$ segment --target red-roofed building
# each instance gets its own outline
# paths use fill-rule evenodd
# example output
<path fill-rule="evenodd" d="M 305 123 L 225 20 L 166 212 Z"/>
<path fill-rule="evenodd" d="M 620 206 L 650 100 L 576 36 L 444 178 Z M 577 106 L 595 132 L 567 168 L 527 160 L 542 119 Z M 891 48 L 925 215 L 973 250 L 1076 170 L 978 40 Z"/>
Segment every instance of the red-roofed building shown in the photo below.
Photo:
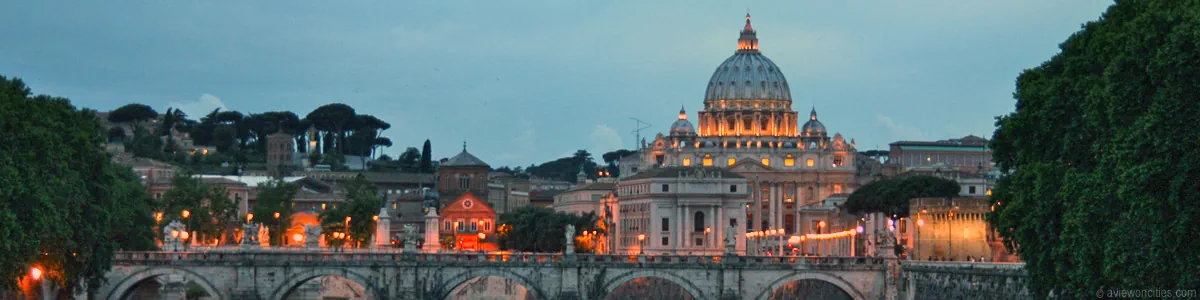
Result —
<path fill-rule="evenodd" d="M 487 203 L 470 192 L 465 192 L 454 201 L 448 204 L 440 213 L 442 224 L 439 235 L 446 237 L 451 236 L 455 237 L 456 249 L 465 250 L 482 250 L 487 251 L 498 250 L 495 234 L 496 226 L 496 213 Z"/>

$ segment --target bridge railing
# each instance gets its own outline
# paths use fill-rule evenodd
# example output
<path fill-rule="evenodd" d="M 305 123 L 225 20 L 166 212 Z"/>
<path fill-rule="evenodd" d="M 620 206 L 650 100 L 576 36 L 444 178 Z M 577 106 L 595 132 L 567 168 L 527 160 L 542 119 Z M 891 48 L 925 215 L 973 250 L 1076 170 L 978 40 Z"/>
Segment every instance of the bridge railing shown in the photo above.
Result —
<path fill-rule="evenodd" d="M 636 255 L 606 255 L 584 254 L 566 255 L 559 253 L 406 253 L 394 251 L 355 251 L 337 252 L 264 249 L 263 250 L 180 252 L 116 252 L 113 262 L 131 264 L 156 264 L 234 262 L 252 261 L 257 262 L 271 262 L 292 264 L 301 263 L 356 263 L 412 262 L 465 263 L 561 263 L 566 262 L 592 264 L 628 263 L 643 264 L 699 264 L 703 265 L 730 264 L 773 266 L 884 266 L 888 259 L 875 257 L 785 257 L 758 256 Z"/>

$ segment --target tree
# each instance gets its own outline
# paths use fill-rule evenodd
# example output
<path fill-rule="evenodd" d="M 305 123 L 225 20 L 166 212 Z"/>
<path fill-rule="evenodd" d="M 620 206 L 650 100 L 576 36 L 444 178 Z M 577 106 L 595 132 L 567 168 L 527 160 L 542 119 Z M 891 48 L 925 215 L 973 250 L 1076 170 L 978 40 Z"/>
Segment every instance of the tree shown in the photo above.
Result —
<path fill-rule="evenodd" d="M 996 210 L 988 216 L 1007 246 L 1023 259 L 1031 280 L 1031 294 L 1042 298 L 1055 293 L 1057 298 L 1090 297 L 1098 287 L 1134 289 L 1190 289 L 1200 285 L 1200 234 L 1195 221 L 1200 217 L 1200 151 L 1200 124 L 1194 120 L 1200 113 L 1200 88 L 1193 79 L 1200 78 L 1200 51 L 1196 51 L 1200 35 L 1200 2 L 1188 1 L 1118 1 L 1097 21 L 1090 22 L 1060 45 L 1062 51 L 1039 66 L 1025 71 L 1017 78 L 1015 112 L 999 117 L 991 149 L 1003 176 L 993 190 Z"/>
<path fill-rule="evenodd" d="M 253 210 L 254 217 L 252 221 L 262 224 L 268 228 L 269 238 L 270 245 L 277 246 L 283 245 L 285 237 L 284 233 L 291 223 L 293 212 L 292 200 L 299 189 L 299 185 L 292 183 L 285 182 L 281 179 L 277 179 L 261 184 L 257 187 L 258 191 L 258 199 Z M 278 213 L 278 218 L 274 215 Z"/>
<path fill-rule="evenodd" d="M 624 149 L 620 149 L 602 154 L 602 158 L 607 165 L 607 171 L 609 171 L 611 177 L 620 177 L 620 167 L 619 169 L 620 160 L 625 157 L 636 153 L 636 151 Z"/>
<path fill-rule="evenodd" d="M 333 150 L 344 153 L 344 149 L 347 125 L 354 121 L 356 114 L 353 108 L 345 104 L 336 103 L 321 106 L 308 114 L 305 118 L 315 126 L 317 130 L 323 131 L 325 135 L 332 134 L 332 139 L 337 143 L 332 147 L 327 143 L 321 146 L 322 152 L 327 152 Z"/>
<path fill-rule="evenodd" d="M 419 164 L 419 161 L 422 157 L 422 153 L 414 147 L 409 147 L 398 157 L 396 161 L 402 169 L 406 172 L 417 172 L 421 171 Z"/>
<path fill-rule="evenodd" d="M 327 239 L 331 239 L 334 232 L 348 233 L 351 245 L 358 247 L 367 247 L 375 231 L 375 218 L 383 205 L 383 201 L 378 195 L 375 186 L 360 175 L 345 183 L 344 187 L 346 202 L 331 209 L 327 209 L 319 215 L 322 226 Z"/>
<path fill-rule="evenodd" d="M 236 202 L 230 198 L 224 186 L 206 183 L 199 177 L 187 172 L 177 173 L 172 180 L 172 186 L 163 196 L 157 207 L 157 211 L 163 213 L 163 219 L 158 225 L 162 226 L 176 220 L 187 226 L 189 231 L 193 231 L 197 233 L 203 242 L 219 241 L 223 242 L 227 241 L 232 230 L 236 228 L 242 219 L 237 214 L 238 210 Z M 188 210 L 188 218 L 183 217 L 183 210 Z"/>
<path fill-rule="evenodd" d="M 132 122 L 136 128 L 142 121 L 152 120 L 158 117 L 158 113 L 148 105 L 134 103 L 122 106 L 109 113 L 108 118 L 109 121 L 115 123 L 121 123 Z"/>
<path fill-rule="evenodd" d="M 589 178 L 595 177 L 598 166 L 592 159 L 591 154 L 584 150 L 579 150 L 571 156 L 573 157 L 566 157 L 527 168 L 526 171 L 532 175 L 543 178 L 551 178 L 576 183 L 577 179 L 576 175 L 579 173 L 581 164 L 583 167 L 583 171 Z"/>
<path fill-rule="evenodd" d="M 421 173 L 433 173 L 433 169 L 431 155 L 431 145 L 430 140 L 426 139 L 423 145 L 420 158 L 420 163 L 419 167 Z"/>
<path fill-rule="evenodd" d="M 581 234 L 585 230 L 597 230 L 597 224 L 599 217 L 593 213 L 578 215 L 572 213 L 556 212 L 551 208 L 531 206 L 526 206 L 517 210 L 502 214 L 500 218 L 498 241 L 501 249 L 535 252 L 560 252 L 564 250 L 565 242 L 565 226 L 571 224 L 575 226 L 576 234 Z"/>
<path fill-rule="evenodd" d="M 871 213 L 878 212 L 899 217 L 907 217 L 909 213 L 909 201 L 914 198 L 937 197 L 947 198 L 957 196 L 960 190 L 960 184 L 955 181 L 932 176 L 914 176 L 910 177 L 877 180 L 862 186 L 848 197 L 845 206 L 851 214 Z"/>
<path fill-rule="evenodd" d="M 15 288 L 16 279 L 27 274 L 30 267 L 35 265 L 47 270 L 45 280 L 52 280 L 69 291 L 75 291 L 84 283 L 93 288 L 99 287 L 110 266 L 115 249 L 148 250 L 144 237 L 151 228 L 128 216 L 136 215 L 147 216 L 152 214 L 138 203 L 146 199 L 130 191 L 140 190 L 140 183 L 127 171 L 113 165 L 101 146 L 106 138 L 94 112 L 74 108 L 67 99 L 42 95 L 34 96 L 21 80 L 0 76 L 0 129 L 0 188 L 0 279 L 0 289 L 11 290 Z"/>

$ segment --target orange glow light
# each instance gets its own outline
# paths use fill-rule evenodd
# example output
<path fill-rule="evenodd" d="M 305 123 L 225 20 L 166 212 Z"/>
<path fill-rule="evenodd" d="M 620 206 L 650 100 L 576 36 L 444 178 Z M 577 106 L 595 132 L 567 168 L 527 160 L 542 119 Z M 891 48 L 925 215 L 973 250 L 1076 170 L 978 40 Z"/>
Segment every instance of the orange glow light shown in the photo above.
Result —
<path fill-rule="evenodd" d="M 188 210 L 183 210 L 181 213 L 182 218 L 188 218 L 190 215 L 190 211 Z"/>
<path fill-rule="evenodd" d="M 31 268 L 30 272 L 30 276 L 31 276 L 33 280 L 39 280 L 42 276 L 44 272 L 41 268 L 35 266 Z"/>
<path fill-rule="evenodd" d="M 248 213 L 246 217 L 246 221 L 250 223 L 254 216 L 254 214 L 253 213 Z"/>
<path fill-rule="evenodd" d="M 273 216 L 274 216 L 275 219 L 279 219 L 281 215 L 280 214 L 279 212 L 275 212 Z"/>
<path fill-rule="evenodd" d="M 302 234 L 297 233 L 292 235 L 292 238 L 294 242 L 298 243 L 303 241 L 304 237 Z"/>

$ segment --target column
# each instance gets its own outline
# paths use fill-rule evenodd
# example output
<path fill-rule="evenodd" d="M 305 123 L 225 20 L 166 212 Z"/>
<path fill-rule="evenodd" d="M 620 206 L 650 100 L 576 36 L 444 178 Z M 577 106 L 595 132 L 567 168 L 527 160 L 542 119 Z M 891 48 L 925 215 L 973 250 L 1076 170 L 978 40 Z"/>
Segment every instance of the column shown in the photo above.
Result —
<path fill-rule="evenodd" d="M 776 208 L 777 210 L 774 194 L 775 188 L 773 182 L 765 182 L 764 184 L 767 188 L 767 192 L 766 196 L 768 203 L 768 215 L 766 219 L 764 219 L 768 221 L 767 226 L 763 229 L 772 229 L 776 227 L 775 224 Z"/>
<path fill-rule="evenodd" d="M 755 217 L 751 229 L 754 230 L 762 230 L 761 226 L 762 222 L 767 217 L 763 215 L 760 199 L 761 187 L 760 182 L 755 182 L 751 185 L 753 189 L 751 193 L 750 192 L 752 198 L 750 202 L 752 209 L 755 213 L 754 215 Z"/>
<path fill-rule="evenodd" d="M 725 220 L 723 204 L 719 204 L 715 207 L 716 215 L 716 221 L 714 224 L 713 234 L 714 238 L 716 247 L 715 248 L 719 250 L 718 253 L 723 253 L 725 243 L 724 238 L 725 234 L 724 231 L 729 223 Z"/>
<path fill-rule="evenodd" d="M 801 233 L 801 225 L 800 212 L 799 208 L 803 202 L 802 193 L 802 188 L 799 182 L 793 182 L 794 193 L 795 197 L 796 209 L 793 213 L 795 219 L 793 231 L 798 234 Z"/>

